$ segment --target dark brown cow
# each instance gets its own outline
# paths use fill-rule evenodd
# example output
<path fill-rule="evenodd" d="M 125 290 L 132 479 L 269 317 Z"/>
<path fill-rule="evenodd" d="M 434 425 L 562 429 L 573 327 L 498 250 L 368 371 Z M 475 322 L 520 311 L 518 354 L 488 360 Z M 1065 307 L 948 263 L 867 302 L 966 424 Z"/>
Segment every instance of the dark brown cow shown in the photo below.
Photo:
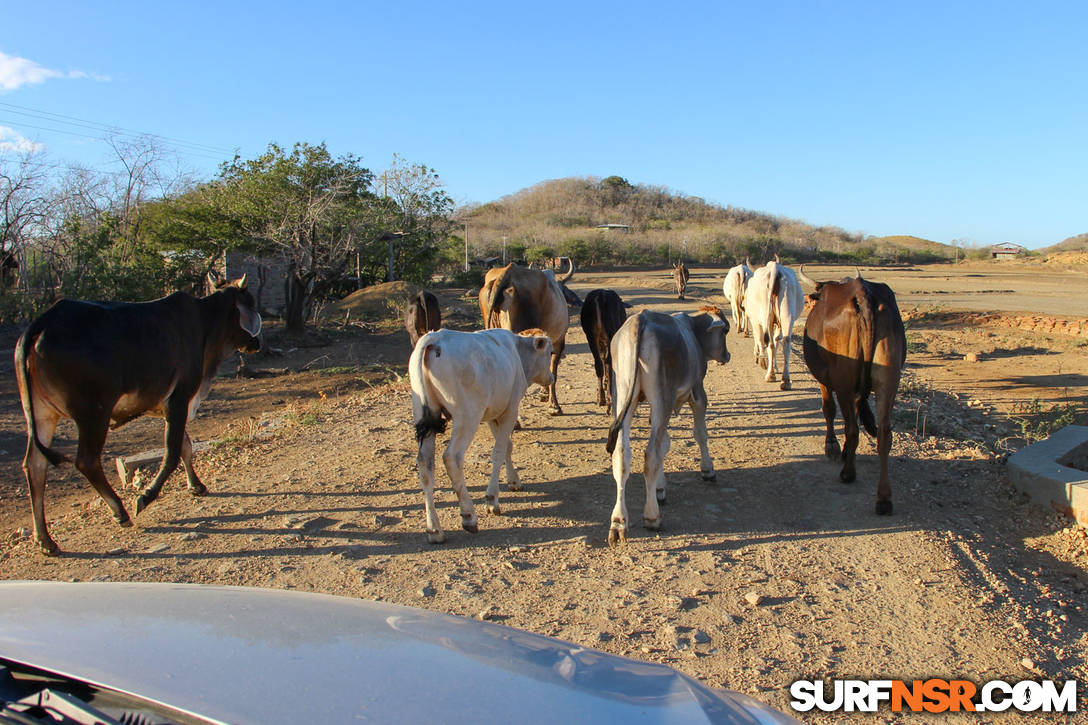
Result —
<path fill-rule="evenodd" d="M 554 414 L 563 414 L 557 400 L 555 380 L 559 361 L 565 348 L 565 337 L 569 324 L 569 313 L 565 295 L 562 290 L 562 283 L 570 279 L 574 272 L 573 261 L 569 272 L 560 279 L 550 270 L 534 270 L 510 264 L 500 270 L 500 274 L 485 282 L 480 294 L 482 316 L 487 329 L 499 327 L 518 333 L 531 328 L 538 328 L 545 331 L 554 344 L 551 365 L 553 382 L 548 388 L 545 399 L 549 401 Z"/>
<path fill-rule="evenodd" d="M 862 279 L 860 275 L 837 282 L 817 282 L 806 276 L 802 267 L 801 278 L 817 288 L 810 298 L 816 301 L 808 316 L 804 331 L 803 352 L 806 364 L 820 385 L 826 428 L 825 454 L 833 460 L 840 456 L 840 449 L 833 429 L 837 400 L 845 421 L 845 440 L 841 455 L 844 465 L 840 473 L 841 481 L 852 482 L 856 479 L 855 454 L 859 437 L 859 418 L 869 434 L 877 437 L 880 462 L 880 476 L 877 493 L 876 514 L 889 515 L 892 511 L 887 459 L 891 445 L 891 413 L 906 355 L 905 331 L 893 291 L 887 285 Z M 877 408 L 875 421 L 867 400 L 871 391 L 875 393 Z"/>
<path fill-rule="evenodd" d="M 594 362 L 594 368 L 598 381 L 597 404 L 601 406 L 611 405 L 611 392 L 612 364 L 610 343 L 617 330 L 621 327 L 626 319 L 626 306 L 618 294 L 611 290 L 595 289 L 588 293 L 581 308 L 580 319 Z"/>
<path fill-rule="evenodd" d="M 119 525 L 131 526 L 129 515 L 104 474 L 100 456 L 111 424 L 115 428 L 148 412 L 165 418 L 165 456 L 153 483 L 136 498 L 136 514 L 156 499 L 166 478 L 183 462 L 191 494 L 202 495 L 207 491 L 192 468 L 192 445 L 185 428 L 209 390 L 220 364 L 235 350 L 250 352 L 259 349 L 260 316 L 243 277 L 200 299 L 181 292 L 146 303 L 60 301 L 33 322 L 21 336 L 15 348 L 15 370 L 29 435 L 23 466 L 29 487 L 36 540 L 45 555 L 55 555 L 60 550 L 47 532 L 44 503 L 47 464 L 59 465 L 70 459 L 50 448 L 59 419 L 72 418 L 78 430 L 78 449 L 75 464 L 109 506 Z"/>
<path fill-rule="evenodd" d="M 689 271 L 682 261 L 674 265 L 674 281 L 676 286 L 677 294 L 679 299 L 684 299 L 684 294 L 690 275 Z"/>
<path fill-rule="evenodd" d="M 440 308 L 436 296 L 428 291 L 421 291 L 409 300 L 405 314 L 405 327 L 410 337 L 411 345 L 413 350 L 418 339 L 428 332 L 440 329 L 441 325 L 441 317 Z"/>

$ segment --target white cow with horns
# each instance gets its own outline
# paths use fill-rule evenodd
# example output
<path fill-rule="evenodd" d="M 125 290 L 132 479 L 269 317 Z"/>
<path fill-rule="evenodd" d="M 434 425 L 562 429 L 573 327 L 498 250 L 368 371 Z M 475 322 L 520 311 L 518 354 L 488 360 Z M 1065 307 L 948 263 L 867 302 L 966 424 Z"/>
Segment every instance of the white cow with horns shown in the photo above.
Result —
<path fill-rule="evenodd" d="M 753 274 L 746 258 L 745 262 L 730 269 L 723 284 L 723 294 L 730 305 L 733 321 L 737 328 L 736 333 L 750 335 L 750 327 L 748 323 L 745 305 L 745 296 L 747 285 Z"/>
<path fill-rule="evenodd" d="M 694 436 L 700 448 L 703 480 L 715 480 L 716 476 L 708 449 L 705 417 L 707 398 L 703 385 L 708 359 L 725 363 L 730 359 L 725 340 L 730 325 L 717 307 L 704 307 L 694 314 L 678 313 L 672 315 L 646 310 L 628 318 L 612 339 L 614 413 L 606 447 L 612 456 L 614 477 L 617 487 L 617 499 L 612 513 L 609 540 L 610 545 L 626 541 L 628 523 L 625 490 L 630 471 L 631 454 L 630 433 L 632 420 L 639 402 L 646 399 L 650 405 L 651 431 L 647 442 L 644 471 L 646 488 L 644 523 L 648 529 L 660 529 L 661 517 L 659 505 L 666 497 L 663 461 L 669 449 L 668 420 L 685 404 L 690 405 L 694 420 Z"/>
<path fill-rule="evenodd" d="M 792 386 L 789 369 L 792 329 L 803 310 L 804 298 L 800 283 L 795 272 L 790 268 L 780 264 L 777 258 L 756 270 L 748 284 L 745 299 L 746 312 L 752 332 L 756 363 L 766 370 L 765 382 L 776 382 L 776 351 L 781 347 L 783 360 L 783 370 L 780 390 L 790 390 Z"/>
<path fill-rule="evenodd" d="M 416 344 L 409 362 L 413 419 L 418 443 L 417 468 L 424 494 L 427 532 L 431 544 L 446 541 L 433 502 L 435 479 L 435 436 L 445 429 L 446 419 L 453 420 L 453 428 L 443 461 L 459 501 L 463 528 L 472 533 L 478 532 L 477 516 L 463 476 L 465 453 L 481 422 L 488 422 L 495 441 L 492 456 L 492 469 L 486 496 L 488 513 L 499 514 L 498 491 L 499 471 L 505 461 L 508 486 L 513 490 L 520 489 L 520 481 L 511 457 L 512 449 L 511 433 L 517 420 L 519 404 L 529 384 L 551 385 L 554 381 L 549 365 L 553 350 L 552 342 L 542 330 L 532 329 L 516 334 L 504 329 L 492 329 L 469 333 L 443 329 L 426 334 Z"/>

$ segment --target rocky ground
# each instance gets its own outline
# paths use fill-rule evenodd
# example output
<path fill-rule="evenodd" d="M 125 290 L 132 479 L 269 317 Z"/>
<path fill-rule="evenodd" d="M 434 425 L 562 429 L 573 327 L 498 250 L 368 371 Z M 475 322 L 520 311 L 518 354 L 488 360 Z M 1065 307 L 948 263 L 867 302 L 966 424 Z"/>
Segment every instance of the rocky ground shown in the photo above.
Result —
<path fill-rule="evenodd" d="M 436 496 L 449 541 L 440 547 L 426 544 L 406 381 L 407 339 L 378 316 L 326 333 L 328 344 L 250 363 L 261 377 L 220 379 L 193 428 L 194 438 L 219 441 L 199 456 L 197 466 L 212 494 L 191 499 L 179 474 L 131 529 L 118 529 L 91 489 L 70 470 L 51 472 L 47 514 L 63 557 L 42 558 L 29 536 L 30 518 L 20 466 L 25 431 L 8 369 L 0 394 L 0 577 L 17 579 L 197 582 L 305 590 L 388 601 L 494 621 L 620 654 L 669 664 L 713 686 L 745 691 L 788 711 L 789 684 L 799 678 L 965 678 L 979 681 L 1046 677 L 1087 681 L 1088 544 L 1084 529 L 1026 502 L 1006 481 L 1003 458 L 1033 432 L 1023 406 L 1038 399 L 1035 410 L 1086 400 L 1086 349 L 1076 338 L 923 319 L 909 327 L 910 364 L 897 407 L 892 467 L 894 516 L 875 517 L 876 444 L 863 434 L 857 484 L 838 483 L 838 465 L 825 460 L 818 391 L 799 354 L 799 324 L 792 358 L 793 391 L 765 383 L 752 358 L 751 341 L 730 335 L 733 362 L 707 371 L 708 426 L 718 482 L 702 482 L 689 411 L 673 417 L 662 532 L 638 527 L 644 492 L 637 472 L 627 493 L 634 521 L 627 545 L 609 549 L 606 542 L 615 489 L 604 444 L 609 417 L 594 405 L 593 365 L 575 315 L 560 373 L 559 395 L 566 414 L 554 418 L 532 392 L 522 405 L 526 429 L 515 434 L 514 456 L 526 488 L 501 494 L 503 516 L 483 514 L 482 497 L 490 462 L 490 437 L 482 431 L 469 450 L 467 476 L 481 515 L 479 535 L 464 533 L 444 472 Z M 637 308 L 692 309 L 704 300 L 721 303 L 720 276 L 696 271 L 692 301 L 678 304 L 660 275 L 579 275 L 576 291 L 611 286 Z M 110 438 L 110 452 L 128 454 L 161 444 L 161 422 L 136 421 Z M 805 722 L 892 722 L 892 715 L 807 715 Z M 471 326 L 471 301 L 447 294 L 445 313 L 459 306 L 458 325 Z M 647 425 L 645 409 L 634 425 L 635 470 L 639 472 Z M 1005 713 L 993 722 L 1037 722 L 1036 718 Z"/>

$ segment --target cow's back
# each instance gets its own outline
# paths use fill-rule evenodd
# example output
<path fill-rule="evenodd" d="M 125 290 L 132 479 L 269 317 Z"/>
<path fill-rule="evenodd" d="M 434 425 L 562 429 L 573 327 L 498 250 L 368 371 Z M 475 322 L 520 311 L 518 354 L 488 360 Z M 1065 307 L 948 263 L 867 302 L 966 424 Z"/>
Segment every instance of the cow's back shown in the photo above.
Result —
<path fill-rule="evenodd" d="M 149 398 L 166 391 L 179 377 L 194 376 L 198 380 L 204 351 L 204 331 L 197 301 L 183 292 L 162 299 L 144 303 L 108 303 L 61 300 L 34 322 L 25 334 L 33 338 L 34 370 L 37 384 L 60 386 L 70 391 L 69 397 L 98 393 L 106 397 L 139 390 Z"/>
<path fill-rule="evenodd" d="M 516 395 L 519 400 L 527 385 L 512 332 L 500 329 L 492 329 L 470 333 L 443 329 L 427 333 L 418 341 L 409 361 L 409 373 L 414 413 L 418 421 L 424 404 L 435 410 L 457 406 L 469 402 L 477 403 L 487 411 L 504 408 L 512 395 Z"/>

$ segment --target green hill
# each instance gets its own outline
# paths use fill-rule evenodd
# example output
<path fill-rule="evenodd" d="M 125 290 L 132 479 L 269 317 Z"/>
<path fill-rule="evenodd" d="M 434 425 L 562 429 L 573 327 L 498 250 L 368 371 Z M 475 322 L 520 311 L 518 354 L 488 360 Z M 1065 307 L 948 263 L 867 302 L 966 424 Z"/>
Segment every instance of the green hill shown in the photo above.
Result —
<path fill-rule="evenodd" d="M 466 216 L 472 250 L 479 257 L 500 255 L 505 240 L 508 258 L 541 259 L 557 255 L 572 256 L 578 264 L 660 265 L 681 257 L 698 264 L 733 264 L 747 257 L 759 264 L 777 254 L 791 261 L 855 262 L 869 264 L 950 260 L 951 247 L 912 236 L 869 237 L 832 226 L 816 226 L 782 216 L 712 203 L 662 187 L 632 184 L 617 175 L 605 178 L 575 177 L 546 181 L 489 203 L 469 209 Z"/>

